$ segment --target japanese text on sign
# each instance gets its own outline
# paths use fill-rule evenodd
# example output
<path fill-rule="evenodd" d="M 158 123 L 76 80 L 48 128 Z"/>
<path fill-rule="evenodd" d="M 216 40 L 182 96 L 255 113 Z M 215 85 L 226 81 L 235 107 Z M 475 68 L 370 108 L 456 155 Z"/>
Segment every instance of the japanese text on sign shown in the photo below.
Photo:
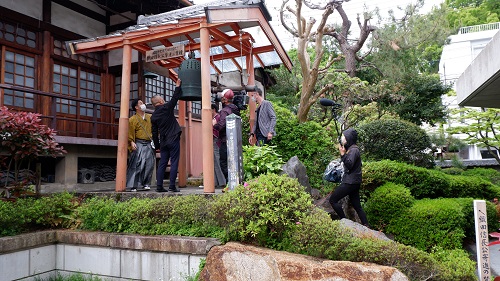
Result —
<path fill-rule="evenodd" d="M 488 230 L 486 208 L 486 202 L 483 200 L 474 200 L 474 215 L 475 223 L 476 239 L 477 261 L 478 268 L 479 280 L 484 281 L 489 281 L 491 272 L 490 271 L 490 263 L 488 235 Z"/>
<path fill-rule="evenodd" d="M 176 57 L 184 56 L 185 52 L 184 51 L 184 45 L 178 45 L 174 46 L 163 48 L 146 51 L 146 62 L 150 62 L 165 59 Z"/>

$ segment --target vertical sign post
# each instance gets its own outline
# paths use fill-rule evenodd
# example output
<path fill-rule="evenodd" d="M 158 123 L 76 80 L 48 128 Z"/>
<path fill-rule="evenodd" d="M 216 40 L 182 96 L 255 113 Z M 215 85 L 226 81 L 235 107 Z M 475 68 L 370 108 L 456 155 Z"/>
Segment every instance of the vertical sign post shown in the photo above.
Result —
<path fill-rule="evenodd" d="M 228 179 L 228 189 L 232 190 L 239 184 L 243 181 L 242 147 L 241 119 L 242 118 L 234 114 L 230 114 L 230 115 L 226 117 L 226 125 L 227 145 Z"/>
<path fill-rule="evenodd" d="M 476 245 L 477 257 L 478 275 L 480 281 L 489 281 L 491 273 L 490 264 L 490 259 L 489 250 L 487 217 L 486 208 L 486 202 L 483 200 L 473 200 L 474 210 L 475 227 L 476 235 Z"/>

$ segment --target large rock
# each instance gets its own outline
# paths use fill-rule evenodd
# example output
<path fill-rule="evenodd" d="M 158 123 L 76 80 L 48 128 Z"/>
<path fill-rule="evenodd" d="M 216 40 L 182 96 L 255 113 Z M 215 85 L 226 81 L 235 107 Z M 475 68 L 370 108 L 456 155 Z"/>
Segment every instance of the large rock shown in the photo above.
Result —
<path fill-rule="evenodd" d="M 291 178 L 297 178 L 297 179 L 300 184 L 306 188 L 306 192 L 311 193 L 311 187 L 307 174 L 306 168 L 303 163 L 299 160 L 297 156 L 294 156 L 288 160 L 288 162 L 284 164 L 282 168 L 283 172 L 282 173 L 286 174 Z"/>
<path fill-rule="evenodd" d="M 208 253 L 205 266 L 200 275 L 200 280 L 209 281 L 285 281 L 306 281 L 358 281 L 362 280 L 379 281 L 403 281 L 409 279 L 397 269 L 390 267 L 367 263 L 358 263 L 343 261 L 335 261 L 320 259 L 312 257 L 267 249 L 231 242 L 221 246 L 215 246 Z"/>

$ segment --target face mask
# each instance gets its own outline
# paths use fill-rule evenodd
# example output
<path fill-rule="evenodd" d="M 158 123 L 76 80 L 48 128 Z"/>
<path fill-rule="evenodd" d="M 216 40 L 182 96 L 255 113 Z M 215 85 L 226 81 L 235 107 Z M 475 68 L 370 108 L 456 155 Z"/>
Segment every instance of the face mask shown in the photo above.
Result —
<path fill-rule="evenodd" d="M 145 104 L 141 104 L 140 107 L 141 110 L 144 111 L 146 110 L 146 105 Z"/>
<path fill-rule="evenodd" d="M 341 136 L 341 141 L 342 145 L 345 145 L 347 143 L 346 139 L 344 135 Z"/>

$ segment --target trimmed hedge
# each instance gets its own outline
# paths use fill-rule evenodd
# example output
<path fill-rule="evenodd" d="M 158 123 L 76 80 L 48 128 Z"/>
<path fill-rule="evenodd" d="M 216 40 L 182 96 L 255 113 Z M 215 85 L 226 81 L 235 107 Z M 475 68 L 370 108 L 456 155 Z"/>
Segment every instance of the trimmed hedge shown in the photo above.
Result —
<path fill-rule="evenodd" d="M 19 199 L 15 202 L 3 201 L 0 200 L 0 236 L 16 235 L 24 232 L 35 231 L 41 229 L 50 229 L 67 227 L 71 224 L 73 219 L 71 217 L 78 204 L 77 200 L 70 193 L 64 192 L 49 196 L 45 196 L 38 198 L 27 198 Z"/>
<path fill-rule="evenodd" d="M 480 198 L 488 200 L 492 198 L 500 196 L 500 187 L 495 185 L 488 181 L 479 177 L 465 176 L 452 176 L 438 170 L 422 168 L 403 163 L 387 160 L 373 162 L 365 162 L 363 166 L 363 181 L 362 188 L 372 192 L 378 187 L 388 182 L 404 185 L 410 189 L 411 193 L 416 199 L 429 198 L 452 198 L 465 197 Z"/>
<path fill-rule="evenodd" d="M 425 251 L 430 251 L 433 247 L 437 246 L 447 250 L 458 249 L 462 248 L 462 243 L 465 236 L 465 231 L 467 220 L 472 219 L 466 217 L 462 205 L 457 203 L 456 199 L 425 199 L 416 201 L 414 205 L 408 209 L 404 211 L 387 226 L 387 232 L 394 235 L 395 240 L 406 245 L 410 245 Z"/>
<path fill-rule="evenodd" d="M 391 183 L 387 183 L 378 188 L 372 193 L 370 198 L 366 204 L 365 209 L 370 225 L 376 229 L 384 231 L 385 227 L 390 224 L 391 221 L 413 205 L 415 201 L 414 197 L 411 195 L 410 190 L 403 185 Z"/>

